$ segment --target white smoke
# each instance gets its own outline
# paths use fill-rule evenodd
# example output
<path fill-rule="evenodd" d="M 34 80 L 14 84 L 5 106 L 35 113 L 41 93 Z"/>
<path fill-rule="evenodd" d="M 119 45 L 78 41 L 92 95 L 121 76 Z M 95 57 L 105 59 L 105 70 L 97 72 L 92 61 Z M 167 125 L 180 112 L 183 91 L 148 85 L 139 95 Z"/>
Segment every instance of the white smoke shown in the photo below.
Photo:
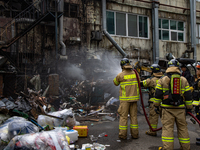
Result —
<path fill-rule="evenodd" d="M 68 64 L 66 70 L 66 76 L 73 79 L 82 80 L 86 80 L 86 77 L 84 75 L 84 70 L 83 70 L 77 66 L 73 64 Z"/>

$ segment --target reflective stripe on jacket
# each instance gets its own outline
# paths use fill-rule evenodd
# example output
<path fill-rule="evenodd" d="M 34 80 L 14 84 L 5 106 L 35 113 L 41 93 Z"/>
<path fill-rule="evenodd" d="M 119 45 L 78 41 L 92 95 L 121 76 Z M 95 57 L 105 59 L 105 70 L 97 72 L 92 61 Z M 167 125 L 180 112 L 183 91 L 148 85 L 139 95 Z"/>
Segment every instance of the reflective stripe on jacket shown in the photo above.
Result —
<path fill-rule="evenodd" d="M 192 95 L 188 82 L 186 78 L 182 76 L 180 77 L 181 81 L 181 97 L 182 95 L 184 102 L 185 100 L 185 104 L 182 104 L 178 106 L 169 105 L 165 104 L 162 104 L 163 99 L 165 99 L 164 96 L 165 92 L 169 92 L 169 86 L 170 78 L 168 76 L 164 76 L 159 80 L 157 85 L 156 86 L 155 98 L 154 103 L 155 106 L 159 106 L 167 108 L 185 108 L 186 105 L 187 109 L 191 109 L 192 107 Z M 178 73 L 180 74 L 178 67 L 169 67 L 166 71 L 166 73 Z"/>
<path fill-rule="evenodd" d="M 163 73 L 161 72 L 157 72 L 159 73 L 153 73 L 153 76 L 152 77 L 142 81 L 143 82 L 143 86 L 147 88 L 148 86 L 150 88 L 149 92 L 149 96 L 150 96 L 149 102 L 154 102 L 155 95 L 155 91 L 156 85 L 158 82 L 159 78 L 163 76 Z"/>
<path fill-rule="evenodd" d="M 138 101 L 139 99 L 139 90 L 137 78 L 135 72 L 130 69 L 128 69 L 124 68 L 121 73 L 119 73 L 113 81 L 116 86 L 120 85 L 119 98 L 119 100 L 123 101 L 130 102 Z"/>

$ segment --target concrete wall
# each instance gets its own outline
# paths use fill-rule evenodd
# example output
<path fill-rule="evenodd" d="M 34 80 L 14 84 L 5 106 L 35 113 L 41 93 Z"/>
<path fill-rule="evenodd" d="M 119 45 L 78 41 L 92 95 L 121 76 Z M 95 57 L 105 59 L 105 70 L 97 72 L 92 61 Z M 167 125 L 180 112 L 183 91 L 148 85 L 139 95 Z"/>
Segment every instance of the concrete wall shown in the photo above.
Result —
<path fill-rule="evenodd" d="M 104 35 L 102 41 L 91 41 L 91 31 L 102 31 L 102 15 L 101 0 L 63 0 L 67 3 L 73 3 L 79 5 L 79 16 L 75 18 L 68 17 L 64 17 L 63 34 L 63 40 L 66 45 L 68 58 L 73 58 L 77 57 L 79 61 L 83 61 L 78 58 L 89 59 L 96 57 L 103 57 L 105 52 L 109 52 L 113 56 L 119 58 L 123 57 L 121 55 Z M 142 61 L 147 62 L 152 62 L 152 48 L 153 50 L 152 41 L 152 4 L 131 0 L 107 0 L 107 10 L 130 13 L 135 14 L 147 16 L 149 20 L 149 37 L 148 39 L 120 36 L 111 35 L 113 38 L 122 48 L 130 57 L 133 61 L 137 61 L 138 55 Z M 160 4 L 159 11 L 159 18 L 173 19 L 179 21 L 185 21 L 185 41 L 183 42 L 165 41 L 159 40 L 159 44 L 160 58 L 164 58 L 166 53 L 170 52 L 176 57 L 180 57 L 185 50 L 190 49 L 190 11 L 188 10 L 181 9 L 164 6 L 161 4 L 163 4 L 181 7 L 189 9 L 189 0 L 159 0 Z M 31 53 L 34 49 L 34 53 L 41 55 L 44 55 L 47 60 L 54 59 L 55 57 L 55 31 L 54 26 L 40 25 L 35 27 L 34 31 L 30 31 L 27 36 L 28 36 L 28 46 L 23 46 L 26 42 L 24 37 L 19 40 L 19 52 L 22 52 L 24 48 Z M 198 43 L 197 48 L 197 59 L 200 60 L 200 46 Z M 73 37 L 77 37 L 80 38 L 80 41 L 74 41 L 69 39 Z M 200 23 L 200 12 L 197 12 L 197 23 Z M 200 2 L 196 2 L 196 9 L 200 11 Z M 135 48 L 139 49 L 139 53 L 135 49 Z M 152 0 L 145 0 L 150 2 Z M 192 58 L 192 54 L 190 57 Z"/>
<path fill-rule="evenodd" d="M 149 17 L 149 39 L 145 39 L 128 37 L 116 36 L 112 36 L 115 41 L 119 44 L 126 53 L 130 55 L 132 59 L 136 59 L 138 57 L 137 52 L 133 48 L 137 48 L 141 50 L 140 58 L 145 61 L 152 60 L 152 24 L 151 20 L 152 16 L 151 11 L 152 6 L 151 3 L 147 3 L 129 0 L 124 0 L 124 4 L 121 0 L 108 0 L 107 3 L 107 10 L 111 10 L 115 11 L 132 13 L 135 14 L 144 15 Z M 185 34 L 185 38 L 184 42 L 165 41 L 159 40 L 160 58 L 164 58 L 166 53 L 170 52 L 176 57 L 180 57 L 185 50 L 190 49 L 190 11 L 182 9 L 174 8 L 160 5 L 159 10 L 159 18 L 171 19 L 179 21 L 183 21 L 185 24 L 184 28 Z M 95 3 L 91 2 L 87 4 L 87 22 L 91 26 L 86 30 L 94 30 L 96 27 L 96 30 L 101 30 L 101 1 L 95 1 Z M 189 0 L 159 0 L 160 3 L 169 5 L 181 7 L 189 9 Z M 120 53 L 116 49 L 104 36 L 103 39 L 99 44 L 102 49 L 112 50 L 112 54 L 120 58 Z M 97 46 L 93 43 L 87 41 L 87 47 L 92 53 Z M 200 46 L 197 44 L 197 59 L 200 60 L 200 54 L 199 50 Z M 200 13 L 197 13 L 197 23 L 200 23 Z M 197 1 L 197 10 L 200 10 L 200 3 Z M 192 54 L 190 56 L 192 59 Z"/>
<path fill-rule="evenodd" d="M 110 10 L 125 12 L 136 14 L 145 15 L 149 17 L 149 27 L 150 31 L 149 35 L 149 39 L 144 39 L 125 37 L 118 37 L 120 36 L 113 37 L 118 43 L 128 54 L 132 56 L 135 55 L 134 52 L 133 48 L 137 47 L 141 49 L 143 55 L 144 54 L 151 54 L 143 56 L 147 59 L 152 58 L 152 41 L 151 10 L 151 4 L 142 2 L 127 0 L 125 0 L 123 4 L 122 1 L 118 0 L 115 1 L 109 2 L 107 4 L 107 9 Z M 160 5 L 159 12 L 159 18 L 172 19 L 179 21 L 184 21 L 185 23 L 185 41 L 183 42 L 165 41 L 159 40 L 159 44 L 160 56 L 162 58 L 164 58 L 166 53 L 170 52 L 176 57 L 180 57 L 185 50 L 190 49 L 190 15 L 188 10 L 184 11 L 183 13 L 183 9 L 179 9 Z M 159 0 L 160 3 L 175 6 L 189 8 L 189 1 L 187 0 Z M 111 47 L 111 43 L 104 39 L 103 42 L 103 47 L 107 48 Z M 200 61 L 199 45 L 197 45 L 197 57 Z M 198 1 L 197 4 L 197 10 L 200 6 L 200 4 Z M 197 17 L 197 22 L 199 22 L 199 17 Z M 113 50 L 115 49 L 113 46 Z M 198 12 L 197 15 L 199 14 Z"/>

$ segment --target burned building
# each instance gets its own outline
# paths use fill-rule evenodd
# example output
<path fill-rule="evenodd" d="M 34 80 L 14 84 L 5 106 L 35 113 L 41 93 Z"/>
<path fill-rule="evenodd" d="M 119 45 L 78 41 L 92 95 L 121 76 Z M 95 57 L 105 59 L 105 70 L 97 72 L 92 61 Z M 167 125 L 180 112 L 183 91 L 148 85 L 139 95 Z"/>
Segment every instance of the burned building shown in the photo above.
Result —
<path fill-rule="evenodd" d="M 123 57 L 128 56 L 134 63 L 138 61 L 150 64 L 158 60 L 164 59 L 166 54 L 171 52 L 176 58 L 182 56 L 190 58 L 196 57 L 200 61 L 199 46 L 199 40 L 200 20 L 199 16 L 200 8 L 200 2 L 196 1 L 182 0 L 157 0 L 155 1 L 149 0 L 58 0 L 1 0 L 0 5 L 1 9 L 0 14 L 1 39 L 0 43 L 1 55 L 8 59 L 10 65 L 15 66 L 17 74 L 24 75 L 31 75 L 38 74 L 45 76 L 52 73 L 57 73 L 63 77 L 70 77 L 74 79 L 97 81 L 101 78 L 111 80 L 113 76 L 120 72 L 119 60 Z M 25 78 L 20 79 L 25 81 Z"/>

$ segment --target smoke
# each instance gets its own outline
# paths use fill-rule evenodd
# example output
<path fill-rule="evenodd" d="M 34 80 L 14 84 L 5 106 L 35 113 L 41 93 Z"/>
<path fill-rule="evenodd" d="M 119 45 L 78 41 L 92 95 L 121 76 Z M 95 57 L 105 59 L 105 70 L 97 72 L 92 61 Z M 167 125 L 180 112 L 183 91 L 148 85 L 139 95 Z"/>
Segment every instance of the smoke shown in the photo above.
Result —
<path fill-rule="evenodd" d="M 68 64 L 65 66 L 67 66 L 66 70 L 65 68 L 66 76 L 69 78 L 80 80 L 86 80 L 86 77 L 84 75 L 84 70 L 73 64 Z"/>

